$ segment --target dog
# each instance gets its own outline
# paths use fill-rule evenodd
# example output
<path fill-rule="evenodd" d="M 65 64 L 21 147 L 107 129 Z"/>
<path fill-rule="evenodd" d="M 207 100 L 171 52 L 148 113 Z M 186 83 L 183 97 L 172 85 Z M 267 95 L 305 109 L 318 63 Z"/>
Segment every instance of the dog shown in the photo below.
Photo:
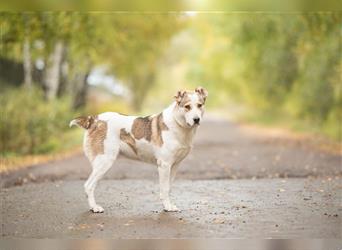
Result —
<path fill-rule="evenodd" d="M 105 210 L 95 202 L 94 192 L 98 182 L 111 167 L 118 155 L 121 154 L 129 158 L 150 163 L 157 165 L 159 177 L 160 193 L 160 197 L 165 211 L 179 211 L 176 205 L 171 202 L 170 197 L 171 184 L 175 178 L 178 167 L 181 162 L 189 153 L 192 148 L 192 144 L 195 133 L 202 120 L 204 112 L 204 107 L 208 94 L 207 90 L 201 87 L 197 87 L 194 91 L 178 91 L 172 104 L 158 114 L 144 117 L 129 116 L 113 112 L 107 112 L 94 116 L 86 116 L 73 119 L 70 123 L 70 127 L 77 125 L 85 130 L 83 145 L 84 153 L 89 160 L 92 166 L 92 171 L 84 186 L 91 212 L 101 213 Z"/>

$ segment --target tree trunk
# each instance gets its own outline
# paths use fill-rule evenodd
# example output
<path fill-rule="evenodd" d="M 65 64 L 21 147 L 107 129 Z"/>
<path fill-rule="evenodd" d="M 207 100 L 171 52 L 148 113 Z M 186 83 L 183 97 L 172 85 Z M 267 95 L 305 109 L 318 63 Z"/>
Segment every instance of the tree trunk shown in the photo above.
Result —
<path fill-rule="evenodd" d="M 56 98 L 60 82 L 61 66 L 63 56 L 64 46 L 62 42 L 58 41 L 55 45 L 53 50 L 48 59 L 47 64 L 45 70 L 44 84 L 45 88 L 45 96 L 47 100 L 52 100 Z"/>
<path fill-rule="evenodd" d="M 27 88 L 32 88 L 32 65 L 30 47 L 30 42 L 28 38 L 26 37 L 24 41 L 23 48 L 23 59 L 24 77 L 24 86 Z"/>
<path fill-rule="evenodd" d="M 69 63 L 67 60 L 67 48 L 65 48 L 63 54 L 60 71 L 60 81 L 57 93 L 57 96 L 60 97 L 66 94 L 68 94 L 68 83 L 69 83 L 68 79 L 70 74 L 69 69 Z"/>
<path fill-rule="evenodd" d="M 141 111 L 142 107 L 143 104 L 146 98 L 149 91 L 153 85 L 154 81 L 154 77 L 155 77 L 153 73 L 147 73 L 146 75 L 142 76 L 136 76 L 131 78 L 131 85 L 130 83 L 132 93 L 133 93 L 132 105 L 133 109 L 137 112 Z"/>
<path fill-rule="evenodd" d="M 85 106 L 86 102 L 87 92 L 88 94 L 88 88 L 87 79 L 89 75 L 89 71 L 85 73 L 76 73 L 76 74 L 73 81 L 74 87 L 74 94 L 75 92 L 73 103 L 73 108 L 76 109 Z"/>

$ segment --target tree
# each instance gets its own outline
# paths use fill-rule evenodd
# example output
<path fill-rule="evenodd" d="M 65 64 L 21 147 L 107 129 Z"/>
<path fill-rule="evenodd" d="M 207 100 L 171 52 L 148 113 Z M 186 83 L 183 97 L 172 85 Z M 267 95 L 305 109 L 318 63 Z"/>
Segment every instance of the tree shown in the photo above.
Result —
<path fill-rule="evenodd" d="M 10 53 L 2 51 L 1 57 L 13 58 L 23 63 L 25 85 L 32 85 L 32 62 L 38 59 L 44 61 L 43 76 L 38 82 L 43 89 L 47 100 L 52 100 L 65 93 L 71 94 L 75 99 L 74 106 L 78 107 L 84 104 L 87 91 L 87 78 L 92 68 L 96 65 L 108 65 L 111 72 L 129 87 L 133 95 L 132 105 L 138 110 L 153 84 L 159 61 L 171 37 L 181 27 L 178 15 L 161 14 L 141 15 L 134 14 L 96 13 L 61 12 L 39 12 L 35 13 L 8 13 L 1 16 L 5 24 L 3 40 Z M 23 47 L 19 52 L 14 48 Z M 40 46 L 36 46 L 39 41 Z"/>
<path fill-rule="evenodd" d="M 111 67 L 112 72 L 127 85 L 133 94 L 132 105 L 135 110 L 140 110 L 142 104 L 145 99 L 148 92 L 153 86 L 156 72 L 158 69 L 160 59 L 172 36 L 180 30 L 183 24 L 178 15 L 172 14 L 159 14 L 145 15 L 127 14 L 125 15 L 116 14 L 108 16 L 103 16 L 101 21 L 109 25 L 110 29 L 107 34 L 110 42 L 107 46 L 101 46 L 100 50 L 100 54 L 106 55 L 106 61 Z"/>

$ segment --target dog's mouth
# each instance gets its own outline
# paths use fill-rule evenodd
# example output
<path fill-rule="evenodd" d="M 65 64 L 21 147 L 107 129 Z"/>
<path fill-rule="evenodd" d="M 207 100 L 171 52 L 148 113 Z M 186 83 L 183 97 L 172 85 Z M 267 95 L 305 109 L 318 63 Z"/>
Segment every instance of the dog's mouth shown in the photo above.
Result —
<path fill-rule="evenodd" d="M 186 122 L 187 127 L 189 128 L 193 127 L 192 126 L 190 123 Z"/>
<path fill-rule="evenodd" d="M 190 128 L 196 127 L 200 125 L 200 123 L 195 123 L 192 125 L 187 122 L 186 123 L 187 127 Z"/>

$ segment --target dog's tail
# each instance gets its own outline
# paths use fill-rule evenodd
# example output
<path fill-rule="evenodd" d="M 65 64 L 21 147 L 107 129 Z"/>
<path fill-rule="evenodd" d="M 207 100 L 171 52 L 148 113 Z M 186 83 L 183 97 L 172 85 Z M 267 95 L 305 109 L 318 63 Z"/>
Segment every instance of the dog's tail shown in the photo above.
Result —
<path fill-rule="evenodd" d="M 82 116 L 74 119 L 69 123 L 69 127 L 71 127 L 75 125 L 79 127 L 84 129 L 88 129 L 93 125 L 96 120 L 96 117 L 94 116 Z"/>

